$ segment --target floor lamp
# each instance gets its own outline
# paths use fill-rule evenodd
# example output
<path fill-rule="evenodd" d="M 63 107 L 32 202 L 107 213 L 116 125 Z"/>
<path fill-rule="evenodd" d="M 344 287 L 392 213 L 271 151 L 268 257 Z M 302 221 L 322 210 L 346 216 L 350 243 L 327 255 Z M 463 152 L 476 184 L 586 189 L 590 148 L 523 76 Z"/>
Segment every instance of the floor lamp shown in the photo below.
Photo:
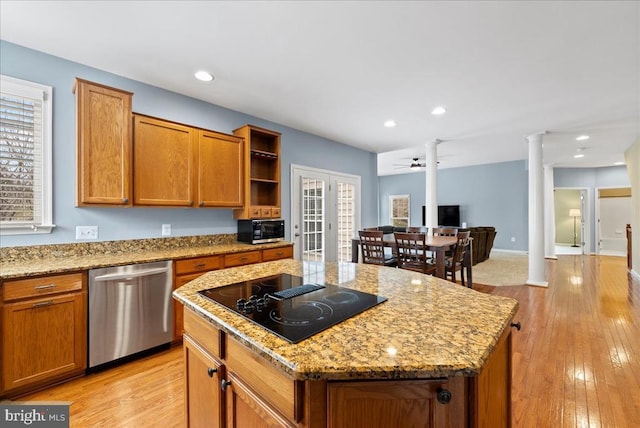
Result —
<path fill-rule="evenodd" d="M 574 241 L 572 247 L 578 247 L 577 243 L 576 242 L 577 237 L 576 224 L 576 218 L 581 216 L 580 215 L 580 209 L 570 209 L 569 214 L 570 217 L 573 217 L 574 239 Z"/>

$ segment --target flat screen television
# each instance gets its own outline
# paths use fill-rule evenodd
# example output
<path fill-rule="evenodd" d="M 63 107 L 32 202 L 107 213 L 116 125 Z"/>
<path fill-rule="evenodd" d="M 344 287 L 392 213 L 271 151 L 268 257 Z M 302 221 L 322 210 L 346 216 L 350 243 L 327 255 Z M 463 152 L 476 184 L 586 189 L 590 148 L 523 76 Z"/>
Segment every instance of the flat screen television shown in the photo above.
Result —
<path fill-rule="evenodd" d="M 447 226 L 460 227 L 460 205 L 438 205 L 438 226 Z M 422 225 L 425 226 L 425 206 L 422 206 Z"/>

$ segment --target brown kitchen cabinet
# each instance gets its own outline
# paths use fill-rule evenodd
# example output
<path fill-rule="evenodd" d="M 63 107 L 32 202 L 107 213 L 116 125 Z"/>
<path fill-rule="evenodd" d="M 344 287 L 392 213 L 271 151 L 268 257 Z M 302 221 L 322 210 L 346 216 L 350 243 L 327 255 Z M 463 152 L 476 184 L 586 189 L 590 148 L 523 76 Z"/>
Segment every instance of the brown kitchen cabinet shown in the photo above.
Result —
<path fill-rule="evenodd" d="M 185 336 L 183 342 L 183 348 L 185 388 L 187 427 L 217 428 L 225 426 L 224 417 L 224 395 L 219 384 L 224 377 L 224 367 L 220 361 L 212 356 L 191 338 Z"/>
<path fill-rule="evenodd" d="M 131 162 L 132 138 L 132 93 L 77 78 L 73 90 L 76 96 L 77 156 L 77 193 L 76 202 L 77 206 L 132 206 L 132 166 Z"/>
<path fill-rule="evenodd" d="M 223 255 L 213 255 L 174 261 L 174 277 L 173 288 L 174 290 L 197 278 L 206 272 L 219 269 L 223 267 Z M 184 309 L 183 304 L 173 298 L 174 320 L 174 341 L 178 341 L 182 338 L 184 330 Z"/>
<path fill-rule="evenodd" d="M 2 283 L 2 368 L 1 397 L 10 397 L 72 377 L 82 375 L 86 367 L 87 357 L 87 301 L 86 272 L 75 273 L 6 281 Z"/>
<path fill-rule="evenodd" d="M 134 164 L 134 204 L 149 206 L 218 207 L 238 208 L 243 205 L 244 141 L 241 137 L 196 128 L 156 118 L 134 114 L 134 148 L 133 152 Z"/>
<path fill-rule="evenodd" d="M 244 160 L 244 139 L 237 137 L 210 131 L 200 130 L 198 141 L 198 174 L 197 178 L 198 194 L 198 207 L 242 207 L 244 202 L 244 187 L 243 182 Z"/>
<path fill-rule="evenodd" d="M 196 146 L 198 135 L 197 130 L 187 126 L 163 120 L 135 114 L 134 119 L 133 167 L 134 175 L 134 204 L 149 206 L 173 206 L 190 207 L 194 206 L 194 201 L 196 170 Z"/>
<path fill-rule="evenodd" d="M 239 219 L 260 218 L 279 218 L 281 214 L 281 202 L 280 198 L 281 186 L 280 155 L 280 147 L 281 133 L 250 125 L 246 125 L 235 130 L 233 134 L 244 138 L 245 143 L 244 158 L 246 167 L 244 177 L 244 201 L 243 208 L 234 210 L 234 217 Z"/>

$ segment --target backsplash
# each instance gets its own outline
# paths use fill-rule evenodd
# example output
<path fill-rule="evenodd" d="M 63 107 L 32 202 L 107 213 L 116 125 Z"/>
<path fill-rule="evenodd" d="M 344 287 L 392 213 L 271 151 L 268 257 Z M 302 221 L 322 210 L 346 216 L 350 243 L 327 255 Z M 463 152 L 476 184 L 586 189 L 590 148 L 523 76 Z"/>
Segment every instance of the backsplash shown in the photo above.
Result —
<path fill-rule="evenodd" d="M 167 250 L 180 248 L 203 247 L 215 245 L 231 244 L 236 242 L 237 234 L 219 234 L 215 235 L 208 235 L 162 238 L 142 239 L 111 241 L 91 242 L 29 246 L 11 247 L 0 248 L 0 259 L 3 263 L 20 262 L 42 258 L 60 258 L 89 255 L 124 254 L 140 251 Z"/>

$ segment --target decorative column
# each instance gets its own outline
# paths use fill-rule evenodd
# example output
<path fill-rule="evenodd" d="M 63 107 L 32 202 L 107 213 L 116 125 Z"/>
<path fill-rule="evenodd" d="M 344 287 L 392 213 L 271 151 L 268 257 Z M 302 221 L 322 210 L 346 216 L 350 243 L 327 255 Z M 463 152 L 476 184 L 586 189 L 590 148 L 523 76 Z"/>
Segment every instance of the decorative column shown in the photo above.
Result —
<path fill-rule="evenodd" d="M 544 253 L 546 259 L 558 260 L 555 251 L 555 215 L 554 192 L 554 171 L 552 165 L 544 165 L 544 223 L 545 227 L 544 244 L 545 249 Z"/>
<path fill-rule="evenodd" d="M 548 287 L 545 274 L 544 243 L 544 199 L 542 153 L 542 136 L 547 132 L 542 132 L 527 136 L 528 143 L 529 163 L 528 188 L 528 214 L 529 218 L 528 223 L 529 226 L 528 231 L 529 251 L 528 260 L 528 278 L 525 284 L 535 286 Z"/>
<path fill-rule="evenodd" d="M 425 144 L 426 151 L 425 162 L 425 226 L 428 227 L 430 232 L 436 227 L 438 226 L 437 221 L 437 145 L 440 141 L 436 139 Z"/>

